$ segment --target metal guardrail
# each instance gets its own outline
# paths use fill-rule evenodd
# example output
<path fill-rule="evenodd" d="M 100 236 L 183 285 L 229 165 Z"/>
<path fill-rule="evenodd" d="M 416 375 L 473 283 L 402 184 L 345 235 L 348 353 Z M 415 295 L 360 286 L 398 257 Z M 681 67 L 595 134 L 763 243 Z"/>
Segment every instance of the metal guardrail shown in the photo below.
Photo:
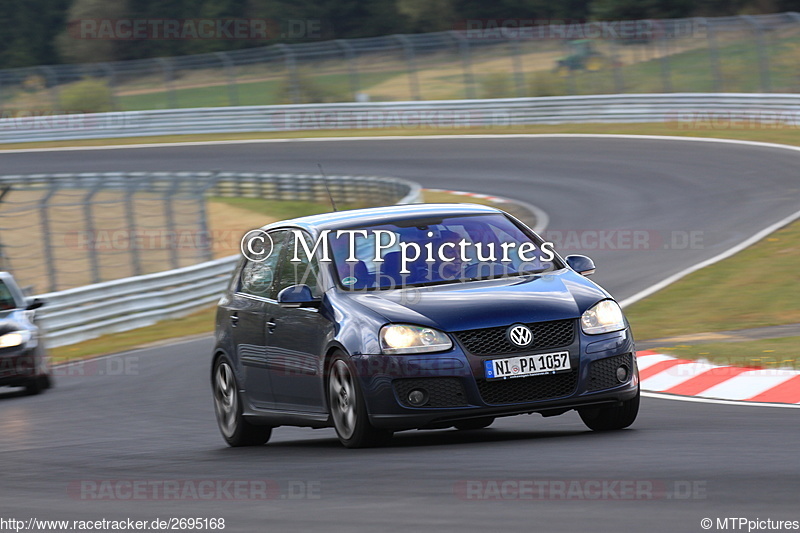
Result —
<path fill-rule="evenodd" d="M 218 300 L 238 259 L 237 255 L 188 267 L 148 275 L 132 277 L 36 296 L 47 301 L 47 306 L 39 312 L 39 322 L 45 330 L 45 341 L 48 347 L 56 347 L 77 343 L 105 334 L 130 330 L 151 325 L 160 320 L 182 316 Z"/>
<path fill-rule="evenodd" d="M 796 115 L 800 109 L 800 94 L 671 93 L 616 95 L 569 96 L 475 100 L 449 100 L 422 102 L 394 102 L 348 103 L 177 109 L 0 119 L 0 143 L 192 134 L 324 130 L 393 128 L 434 132 L 441 128 L 483 127 L 488 129 L 519 125 L 579 123 L 670 123 L 723 116 L 730 120 L 755 116 L 797 121 Z"/>
<path fill-rule="evenodd" d="M 58 347 L 83 341 L 105 334 L 143 327 L 164 319 L 183 316 L 217 300 L 228 282 L 230 273 L 238 260 L 238 256 L 231 256 L 177 269 L 131 277 L 37 295 L 49 304 L 37 313 L 45 332 L 45 341 L 49 347 Z M 206 185 L 207 194 L 217 196 L 244 196 L 280 199 L 313 200 L 326 193 L 324 181 L 328 183 L 333 195 L 341 201 L 370 201 L 374 204 L 403 204 L 420 202 L 422 189 L 417 183 L 395 178 L 348 176 L 331 176 L 326 179 L 320 176 L 302 175 L 219 172 L 212 173 L 135 173 L 139 178 L 148 176 L 162 180 L 178 176 L 185 179 L 190 175 Z M 7 185 L 15 183 L 29 184 L 61 181 L 63 186 L 79 187 L 84 181 L 98 174 L 59 174 L 61 175 L 5 176 L 0 181 Z M 122 173 L 109 174 L 109 184 L 124 186 Z"/>

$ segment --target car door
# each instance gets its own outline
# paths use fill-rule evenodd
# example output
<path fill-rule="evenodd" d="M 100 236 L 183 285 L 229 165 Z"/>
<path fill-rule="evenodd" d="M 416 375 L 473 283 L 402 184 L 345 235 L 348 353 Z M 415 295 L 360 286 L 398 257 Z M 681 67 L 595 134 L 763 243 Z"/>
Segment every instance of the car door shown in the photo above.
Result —
<path fill-rule="evenodd" d="M 262 262 L 247 260 L 241 271 L 238 286 L 233 298 L 230 311 L 231 328 L 238 358 L 245 371 L 244 386 L 249 400 L 254 407 L 269 408 L 274 406 L 267 359 L 267 333 L 266 316 L 274 312 L 272 308 L 278 306 L 275 299 L 277 284 L 277 266 L 281 251 L 289 234 L 286 230 L 270 232 L 273 244 L 273 253 Z"/>
<path fill-rule="evenodd" d="M 334 325 L 322 307 L 276 307 L 274 315 L 268 315 L 268 323 L 275 324 L 267 333 L 268 355 L 273 396 L 277 408 L 296 411 L 313 412 L 325 412 L 323 371 L 322 364 L 322 355 Z M 310 261 L 300 249 L 297 256 L 301 261 L 293 261 L 296 243 L 294 237 L 290 237 L 286 245 L 278 268 L 279 274 L 277 292 L 292 285 L 307 284 L 316 298 L 321 298 L 323 293 L 319 276 L 319 265 L 314 257 Z M 311 237 L 304 232 L 298 232 L 301 237 L 311 244 Z"/>

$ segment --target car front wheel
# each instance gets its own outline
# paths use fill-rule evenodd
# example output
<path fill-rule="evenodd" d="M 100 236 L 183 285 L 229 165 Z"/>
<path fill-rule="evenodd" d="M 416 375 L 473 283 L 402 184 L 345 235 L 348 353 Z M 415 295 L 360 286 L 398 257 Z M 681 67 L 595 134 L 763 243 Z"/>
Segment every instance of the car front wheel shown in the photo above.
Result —
<path fill-rule="evenodd" d="M 338 353 L 332 359 L 327 381 L 328 399 L 331 415 L 338 438 L 345 447 L 356 448 L 377 446 L 388 442 L 392 435 L 391 431 L 375 428 L 370 424 L 364 398 L 357 379 L 353 374 L 344 354 Z"/>
<path fill-rule="evenodd" d="M 588 408 L 579 410 L 579 415 L 587 427 L 595 431 L 602 431 L 617 430 L 625 428 L 631 425 L 637 417 L 640 400 L 640 393 L 638 389 L 635 397 L 617 406 L 601 408 Z"/>
<path fill-rule="evenodd" d="M 230 362 L 224 357 L 220 357 L 215 364 L 213 374 L 213 381 L 212 385 L 216 417 L 219 428 L 226 442 L 232 447 L 262 445 L 268 441 L 271 436 L 272 428 L 268 426 L 255 425 L 248 422 L 243 415 L 243 411 L 238 390 L 238 386 Z"/>

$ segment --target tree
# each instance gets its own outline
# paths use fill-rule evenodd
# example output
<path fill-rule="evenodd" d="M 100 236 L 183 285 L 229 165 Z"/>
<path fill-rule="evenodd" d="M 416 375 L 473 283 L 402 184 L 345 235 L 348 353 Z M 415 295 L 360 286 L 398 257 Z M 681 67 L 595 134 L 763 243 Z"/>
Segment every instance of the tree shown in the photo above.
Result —
<path fill-rule="evenodd" d="M 54 37 L 63 27 L 69 0 L 0 0 L 0 59 L 0 68 L 8 68 L 57 63 L 59 59 L 54 47 Z"/>
<path fill-rule="evenodd" d="M 66 28 L 56 37 L 56 44 L 62 60 L 69 62 L 85 63 L 113 61 L 119 59 L 119 41 L 102 37 L 103 33 L 97 29 L 103 29 L 103 24 L 110 24 L 119 19 L 124 18 L 128 10 L 127 0 L 74 0 L 68 11 Z"/>

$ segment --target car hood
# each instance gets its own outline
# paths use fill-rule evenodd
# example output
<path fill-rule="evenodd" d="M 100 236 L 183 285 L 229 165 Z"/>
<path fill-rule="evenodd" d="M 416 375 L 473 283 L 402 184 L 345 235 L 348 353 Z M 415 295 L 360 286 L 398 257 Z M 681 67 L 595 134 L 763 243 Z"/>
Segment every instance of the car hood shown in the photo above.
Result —
<path fill-rule="evenodd" d="M 608 293 L 594 283 L 573 271 L 567 269 L 541 275 L 448 284 L 444 285 L 351 294 L 353 298 L 360 304 L 381 315 L 388 322 L 404 322 L 434 327 L 447 331 L 456 331 L 507 325 L 516 322 L 527 323 L 580 317 L 583 312 L 598 301 L 610 297 Z"/>

